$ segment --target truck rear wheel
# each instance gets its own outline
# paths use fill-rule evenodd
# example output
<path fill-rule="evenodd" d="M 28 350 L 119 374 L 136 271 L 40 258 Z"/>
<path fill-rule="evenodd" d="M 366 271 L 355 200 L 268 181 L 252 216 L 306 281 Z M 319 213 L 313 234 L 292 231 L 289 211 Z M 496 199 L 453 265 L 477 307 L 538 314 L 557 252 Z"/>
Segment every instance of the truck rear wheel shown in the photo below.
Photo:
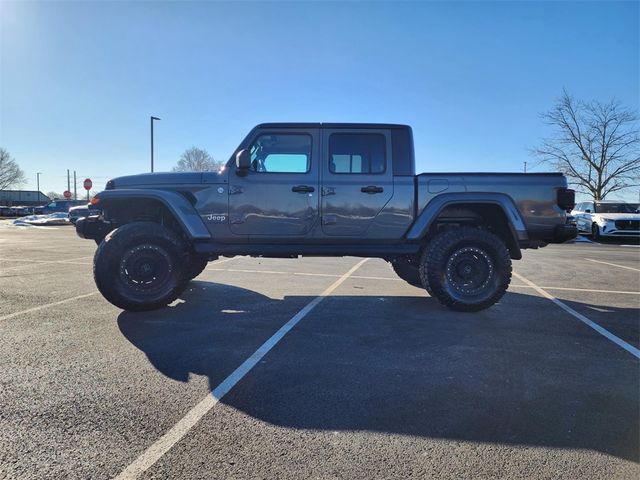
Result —
<path fill-rule="evenodd" d="M 422 282 L 419 271 L 419 265 L 411 262 L 409 258 L 403 257 L 393 259 L 390 263 L 395 273 L 403 280 L 413 286 L 422 288 Z"/>
<path fill-rule="evenodd" d="M 399 257 L 390 262 L 395 273 L 402 279 L 411 285 L 420 288 L 425 288 L 431 297 L 433 295 L 428 283 L 425 283 L 420 274 L 420 263 L 411 258 L 405 257 Z"/>
<path fill-rule="evenodd" d="M 470 227 L 460 227 L 446 230 L 435 237 L 424 251 L 421 261 L 420 274 L 424 283 L 429 285 L 433 295 L 445 306 L 458 311 L 479 311 L 496 303 L 504 294 L 509 285 L 511 277 L 511 259 L 505 243 L 497 236 L 490 232 Z"/>
<path fill-rule="evenodd" d="M 99 290 L 109 302 L 122 309 L 132 311 L 141 311 L 157 309 L 167 305 L 175 300 L 183 289 L 185 272 L 184 267 L 187 263 L 188 254 L 185 243 L 176 233 L 158 224 L 151 222 L 135 222 L 123 226 L 109 233 L 97 250 L 94 257 L 94 279 Z"/>

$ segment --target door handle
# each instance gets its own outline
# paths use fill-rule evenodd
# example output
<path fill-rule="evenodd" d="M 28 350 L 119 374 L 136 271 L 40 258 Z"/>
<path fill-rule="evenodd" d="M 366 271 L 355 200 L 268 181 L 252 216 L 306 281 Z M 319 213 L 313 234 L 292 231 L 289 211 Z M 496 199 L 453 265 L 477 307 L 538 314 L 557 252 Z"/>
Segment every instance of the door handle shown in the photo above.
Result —
<path fill-rule="evenodd" d="M 299 185 L 297 186 L 293 186 L 291 190 L 294 192 L 301 193 L 305 193 L 314 192 L 315 188 L 312 186 L 303 185 Z"/>
<path fill-rule="evenodd" d="M 381 193 L 384 191 L 383 187 L 375 186 L 367 186 L 361 188 L 361 192 L 370 194 Z"/>

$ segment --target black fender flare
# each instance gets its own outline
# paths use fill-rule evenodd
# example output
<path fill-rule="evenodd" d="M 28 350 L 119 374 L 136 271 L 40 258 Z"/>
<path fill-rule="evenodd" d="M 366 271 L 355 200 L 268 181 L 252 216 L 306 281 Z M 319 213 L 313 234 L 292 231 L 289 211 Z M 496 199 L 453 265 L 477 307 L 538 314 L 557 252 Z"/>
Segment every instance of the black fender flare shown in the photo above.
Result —
<path fill-rule="evenodd" d="M 190 239 L 199 241 L 206 240 L 210 240 L 211 236 L 202 219 L 193 205 L 189 202 L 187 198 L 179 193 L 174 191 L 147 189 L 118 189 L 116 190 L 105 190 L 96 195 L 98 201 L 97 206 L 103 209 L 108 208 L 109 204 L 113 202 L 120 201 L 146 199 L 157 201 L 165 206 L 169 212 L 171 212 L 181 226 L 184 232 Z"/>
<path fill-rule="evenodd" d="M 522 217 L 513 199 L 504 193 L 480 192 L 476 193 L 458 192 L 439 194 L 429 202 L 418 216 L 406 235 L 407 241 L 420 241 L 427 233 L 433 222 L 444 209 L 450 206 L 460 204 L 468 204 L 479 205 L 486 204 L 498 206 L 503 211 L 513 238 L 513 243 L 518 251 L 511 254 L 517 258 L 521 258 L 520 244 L 526 245 L 530 239 Z"/>

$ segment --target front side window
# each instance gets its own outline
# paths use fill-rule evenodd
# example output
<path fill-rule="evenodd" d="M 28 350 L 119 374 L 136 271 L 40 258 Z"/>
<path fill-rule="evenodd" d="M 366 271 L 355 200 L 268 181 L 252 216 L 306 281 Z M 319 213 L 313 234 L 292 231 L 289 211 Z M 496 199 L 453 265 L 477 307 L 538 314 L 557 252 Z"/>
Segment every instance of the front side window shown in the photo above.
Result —
<path fill-rule="evenodd" d="M 258 137 L 250 148 L 251 160 L 251 170 L 256 172 L 273 173 L 307 173 L 310 169 L 311 147 L 311 136 L 306 134 L 266 134 Z"/>
<path fill-rule="evenodd" d="M 329 139 L 329 168 L 332 173 L 359 174 L 383 174 L 386 168 L 386 143 L 385 136 L 381 134 L 339 133 L 331 135 Z"/>

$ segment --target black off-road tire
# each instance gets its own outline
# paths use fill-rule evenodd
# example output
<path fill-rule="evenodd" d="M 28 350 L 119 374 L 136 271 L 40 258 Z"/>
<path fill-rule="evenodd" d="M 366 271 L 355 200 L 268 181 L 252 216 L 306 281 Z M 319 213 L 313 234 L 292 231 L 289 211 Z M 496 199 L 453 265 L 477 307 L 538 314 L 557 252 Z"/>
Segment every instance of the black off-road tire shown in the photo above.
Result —
<path fill-rule="evenodd" d="M 151 222 L 135 222 L 123 226 L 109 233 L 101 243 L 94 256 L 94 279 L 99 290 L 108 301 L 119 308 L 130 311 L 142 311 L 158 309 L 169 304 L 175 300 L 184 288 L 185 267 L 188 263 L 188 253 L 186 244 L 176 233 L 158 224 Z"/>
<path fill-rule="evenodd" d="M 483 310 L 496 303 L 505 293 L 510 283 L 512 268 L 509 252 L 504 242 L 493 233 L 472 227 L 456 227 L 444 231 L 436 236 L 423 252 L 420 265 L 420 275 L 424 283 L 430 286 L 430 294 L 435 297 L 444 305 L 454 310 L 468 312 Z"/>
<path fill-rule="evenodd" d="M 403 280 L 413 286 L 421 288 L 423 287 L 419 271 L 419 265 L 412 263 L 407 257 L 399 257 L 394 259 L 390 263 L 395 273 Z"/>
<path fill-rule="evenodd" d="M 187 272 L 186 277 L 190 280 L 194 279 L 202 273 L 206 267 L 209 261 L 208 256 L 204 255 L 192 254 L 189 261 L 187 268 Z"/>
<path fill-rule="evenodd" d="M 208 258 L 209 257 L 195 254 L 191 254 L 186 261 L 181 282 L 176 288 L 176 292 L 178 296 L 185 291 L 190 281 L 199 275 L 205 269 L 208 262 Z"/>
<path fill-rule="evenodd" d="M 411 285 L 420 288 L 425 288 L 429 295 L 433 296 L 431 289 L 428 283 L 426 283 L 420 273 L 420 265 L 419 260 L 407 257 L 398 257 L 390 262 L 395 273 L 402 279 Z"/>

